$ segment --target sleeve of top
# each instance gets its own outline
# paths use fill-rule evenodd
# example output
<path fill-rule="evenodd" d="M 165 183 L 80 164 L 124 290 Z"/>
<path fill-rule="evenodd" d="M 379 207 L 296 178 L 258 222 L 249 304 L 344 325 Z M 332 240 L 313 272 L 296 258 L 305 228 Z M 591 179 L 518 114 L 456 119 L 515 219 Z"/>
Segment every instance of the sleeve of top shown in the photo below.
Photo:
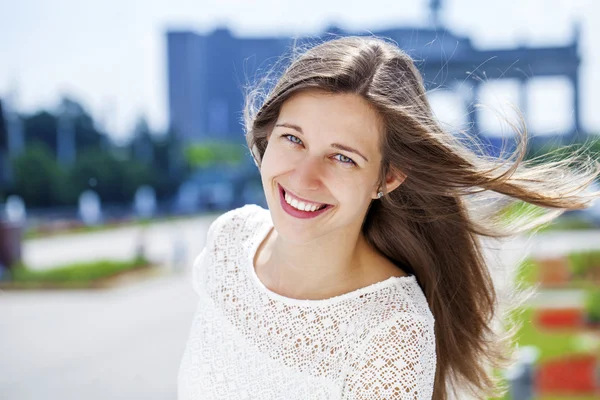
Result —
<path fill-rule="evenodd" d="M 208 254 L 214 243 L 215 237 L 218 232 L 218 227 L 222 225 L 224 217 L 224 215 L 222 215 L 212 222 L 208 229 L 206 237 L 205 244 L 202 250 L 199 254 L 194 260 L 192 268 L 192 282 L 193 288 L 196 293 L 200 293 L 200 280 L 202 275 L 202 270 L 205 269 L 204 265 L 205 261 L 208 257 Z"/>
<path fill-rule="evenodd" d="M 228 211 L 221 215 L 211 223 L 206 236 L 205 246 L 200 253 L 194 260 L 192 269 L 193 273 L 193 287 L 196 293 L 200 294 L 202 289 L 201 284 L 204 271 L 206 271 L 207 263 L 211 262 L 218 247 L 223 247 L 222 240 L 225 237 L 227 241 L 238 241 L 242 231 L 237 227 L 241 222 L 242 225 L 250 218 L 257 213 L 260 207 L 253 205 L 247 205 L 236 209 Z"/>
<path fill-rule="evenodd" d="M 414 314 L 406 313 L 380 325 L 373 335 L 368 336 L 364 344 L 360 346 L 348 369 L 344 386 L 343 400 L 428 400 L 432 399 L 436 365 L 435 338 L 433 327 L 433 322 L 424 317 Z"/>

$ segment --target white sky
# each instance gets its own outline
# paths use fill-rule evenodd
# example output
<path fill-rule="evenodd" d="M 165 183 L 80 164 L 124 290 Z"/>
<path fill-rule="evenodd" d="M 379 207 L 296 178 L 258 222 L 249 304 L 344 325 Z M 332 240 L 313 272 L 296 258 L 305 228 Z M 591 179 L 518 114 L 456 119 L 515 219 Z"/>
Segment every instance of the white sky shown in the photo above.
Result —
<path fill-rule="evenodd" d="M 428 0 L 305 0 L 301 2 L 286 2 L 267 0 L 169 0 L 90 0 L 18 1 L 0 0 L 0 98 L 11 94 L 17 108 L 25 113 L 41 108 L 54 109 L 62 93 L 73 95 L 117 138 L 128 137 L 139 115 L 146 115 L 153 129 L 163 129 L 167 122 L 165 33 L 168 28 L 191 28 L 201 33 L 210 31 L 217 26 L 227 26 L 237 36 L 317 34 L 331 23 L 350 30 L 370 31 L 402 25 L 424 26 L 428 19 Z M 589 0 L 444 0 L 443 20 L 456 34 L 469 35 L 477 47 L 510 47 L 518 44 L 549 45 L 569 43 L 573 34 L 573 21 L 580 18 L 582 25 L 581 55 L 584 60 L 581 71 L 582 119 L 584 129 L 600 131 L 600 89 L 600 53 L 600 44 L 592 38 L 600 38 L 600 2 Z M 532 83 L 528 101 L 531 130 L 560 130 L 570 126 L 572 115 L 569 86 L 559 79 L 541 80 Z M 482 91 L 483 101 L 494 108 L 508 100 L 517 103 L 518 86 L 508 82 L 504 84 L 491 84 Z M 440 119 L 460 125 L 462 112 L 450 99 L 441 97 L 432 101 Z M 493 115 L 484 115 L 483 128 L 493 130 L 496 125 Z"/>

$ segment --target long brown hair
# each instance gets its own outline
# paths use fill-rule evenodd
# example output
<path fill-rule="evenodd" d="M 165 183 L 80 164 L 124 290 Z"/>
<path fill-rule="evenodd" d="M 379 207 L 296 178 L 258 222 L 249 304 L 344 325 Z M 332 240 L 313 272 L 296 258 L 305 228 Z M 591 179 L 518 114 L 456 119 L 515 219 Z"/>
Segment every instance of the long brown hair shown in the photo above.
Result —
<path fill-rule="evenodd" d="M 534 165 L 524 160 L 526 149 L 526 132 L 523 126 L 513 126 L 521 139 L 518 147 L 511 157 L 493 159 L 477 152 L 457 136 L 444 130 L 435 119 L 428 101 L 421 76 L 410 57 L 393 43 L 375 37 L 343 37 L 321 43 L 297 54 L 272 88 L 254 87 L 247 95 L 244 113 L 247 142 L 259 167 L 267 145 L 267 138 L 285 101 L 300 90 L 316 88 L 332 93 L 352 93 L 362 96 L 380 113 L 384 128 L 380 145 L 383 158 L 380 175 L 381 183 L 388 172 L 399 171 L 407 176 L 402 185 L 381 199 L 373 201 L 364 221 L 363 232 L 369 242 L 383 254 L 415 276 L 423 290 L 435 319 L 437 362 L 433 399 L 446 400 L 450 393 L 466 390 L 478 397 L 500 395 L 504 389 L 492 372 L 493 368 L 505 368 L 511 361 L 514 330 L 496 332 L 492 324 L 498 309 L 498 297 L 482 252 L 481 237 L 502 237 L 548 221 L 568 209 L 584 209 L 596 195 L 584 192 L 600 172 L 598 164 L 588 160 L 571 169 L 573 159 Z M 513 201 L 517 200 L 543 207 L 548 211 L 525 223 L 506 225 L 493 208 L 481 213 L 491 194 Z M 477 145 L 473 138 L 469 144 Z"/>

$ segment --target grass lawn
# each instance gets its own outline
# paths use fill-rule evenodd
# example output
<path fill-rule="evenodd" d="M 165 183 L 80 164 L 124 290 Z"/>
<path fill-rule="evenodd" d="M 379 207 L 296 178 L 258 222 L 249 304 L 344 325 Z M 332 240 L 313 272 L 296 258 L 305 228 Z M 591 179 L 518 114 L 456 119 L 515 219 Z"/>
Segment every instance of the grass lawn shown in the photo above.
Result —
<path fill-rule="evenodd" d="M 581 339 L 582 334 L 576 331 L 568 331 L 550 332 L 542 330 L 535 326 L 534 322 L 534 309 L 527 308 L 522 310 L 514 316 L 514 320 L 520 324 L 517 340 L 520 346 L 525 346 L 529 345 L 537 347 L 539 351 L 538 363 L 568 355 L 585 354 L 589 354 L 590 350 L 586 348 Z M 517 280 L 527 286 L 536 285 L 538 282 L 537 278 L 539 265 L 531 260 L 527 260 L 520 265 L 517 276 Z M 535 397 L 534 400 L 598 400 L 598 396 L 543 396 Z M 590 283 L 578 281 L 573 283 L 567 287 L 573 287 L 584 288 L 590 286 Z M 510 400 L 510 396 L 506 395 L 503 400 Z"/>
<path fill-rule="evenodd" d="M 518 333 L 518 342 L 520 346 L 532 345 L 537 347 L 540 351 L 538 363 L 547 360 L 566 355 L 581 354 L 589 354 L 589 351 L 582 350 L 578 338 L 579 336 L 577 332 L 565 332 L 557 333 L 539 331 L 533 323 L 533 316 L 534 310 L 530 308 L 525 309 L 515 317 L 515 322 L 522 323 Z M 532 400 L 598 400 L 598 396 L 537 396 Z M 512 400 L 510 395 L 508 394 L 501 399 L 504 400 Z"/>
<path fill-rule="evenodd" d="M 88 262 L 75 263 L 62 266 L 47 270 L 32 270 L 23 265 L 19 265 L 14 267 L 11 272 L 10 277 L 6 280 L 6 284 L 11 284 L 24 285 L 31 288 L 48 286 L 53 284 L 68 287 L 80 287 L 89 285 L 99 280 L 120 274 L 121 273 L 145 267 L 149 265 L 149 261 L 142 257 L 137 257 L 131 260 L 120 261 L 110 260 L 103 260 Z"/>
<path fill-rule="evenodd" d="M 518 334 L 518 342 L 520 346 L 526 346 L 528 345 L 535 346 L 540 350 L 538 362 L 542 362 L 566 355 L 583 354 L 589 354 L 589 350 L 583 349 L 580 340 L 581 335 L 577 332 L 545 332 L 537 328 L 533 322 L 533 317 L 534 309 L 528 308 L 516 319 L 520 322 L 523 322 Z"/>
<path fill-rule="evenodd" d="M 568 355 L 589 354 L 589 350 L 582 345 L 581 334 L 575 331 L 548 332 L 541 330 L 534 325 L 534 309 L 526 308 L 514 316 L 514 321 L 520 324 L 517 340 L 520 346 L 536 346 L 539 350 L 538 363 Z M 543 232 L 559 230 L 579 230 L 594 229 L 593 225 L 588 221 L 577 218 L 562 216 L 535 232 Z M 530 287 L 539 284 L 538 275 L 539 265 L 530 259 L 523 262 L 519 268 L 517 276 L 517 280 L 525 285 Z M 503 217 L 510 221 L 520 217 L 540 215 L 541 209 L 532 205 L 521 203 L 516 203 L 503 210 Z M 533 400 L 598 400 L 598 396 L 574 396 L 536 396 Z M 581 279 L 569 283 L 565 288 L 592 288 L 594 284 Z M 512 398 L 507 394 L 502 400 L 509 400 Z"/>

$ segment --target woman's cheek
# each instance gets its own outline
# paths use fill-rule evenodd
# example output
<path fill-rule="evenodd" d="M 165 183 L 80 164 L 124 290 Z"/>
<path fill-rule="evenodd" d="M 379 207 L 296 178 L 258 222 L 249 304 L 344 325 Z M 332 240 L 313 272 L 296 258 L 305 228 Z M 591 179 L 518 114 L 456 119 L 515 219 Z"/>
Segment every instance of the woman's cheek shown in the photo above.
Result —
<path fill-rule="evenodd" d="M 281 146 L 276 149 L 275 156 L 278 164 L 283 168 L 287 169 L 296 164 L 301 157 L 301 153 L 297 150 L 288 148 Z"/>
<path fill-rule="evenodd" d="M 286 169 L 290 163 L 289 156 L 282 149 L 275 146 L 268 146 L 263 157 L 263 161 L 261 171 L 264 174 L 272 175 L 273 176 L 278 174 Z"/>

